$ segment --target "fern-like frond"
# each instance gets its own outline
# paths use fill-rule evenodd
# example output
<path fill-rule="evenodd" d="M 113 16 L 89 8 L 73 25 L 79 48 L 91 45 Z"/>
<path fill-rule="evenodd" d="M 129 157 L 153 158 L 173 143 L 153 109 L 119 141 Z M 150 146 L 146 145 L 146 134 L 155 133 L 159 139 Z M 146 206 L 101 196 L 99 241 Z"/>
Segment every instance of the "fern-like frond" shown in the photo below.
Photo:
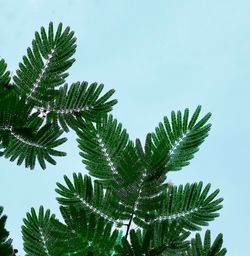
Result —
<path fill-rule="evenodd" d="M 113 94 L 114 90 L 109 91 L 100 97 L 103 90 L 103 84 L 97 86 L 97 82 L 90 85 L 86 82 L 81 83 L 79 82 L 73 83 L 70 87 L 66 84 L 59 89 L 58 95 L 53 101 L 38 103 L 35 109 L 47 117 L 47 122 L 52 122 L 56 123 L 60 125 L 64 131 L 69 131 L 68 126 L 73 129 L 77 129 L 76 119 L 84 119 L 92 121 L 95 121 L 102 116 L 108 112 L 112 110 L 112 106 L 116 104 L 117 100 L 110 100 L 110 98 Z"/>
<path fill-rule="evenodd" d="M 80 154 L 83 158 L 83 163 L 85 164 L 91 175 L 97 178 L 104 188 L 111 188 L 114 199 L 114 207 L 118 208 L 120 213 L 122 212 L 122 218 L 130 223 L 137 206 L 137 200 L 140 195 L 143 172 L 143 168 L 135 148 L 134 144 L 130 141 L 127 133 L 112 115 L 102 118 L 95 124 L 88 122 L 77 133 L 79 137 L 78 141 L 81 152 Z"/>
<path fill-rule="evenodd" d="M 66 141 L 66 138 L 59 138 L 63 132 L 58 127 L 51 125 L 47 125 L 41 126 L 42 121 L 39 117 L 34 117 L 29 120 L 30 124 L 27 123 L 27 131 L 33 131 L 32 134 L 26 132 L 23 127 L 21 131 L 16 131 L 10 130 L 9 143 L 4 149 L 2 153 L 5 157 L 10 159 L 11 162 L 17 160 L 17 164 L 20 165 L 24 162 L 26 168 L 34 169 L 36 161 L 38 161 L 42 169 L 46 169 L 46 161 L 54 165 L 57 164 L 53 157 L 56 156 L 64 156 L 67 154 L 54 148 L 59 146 Z"/>
<path fill-rule="evenodd" d="M 138 155 L 144 169 L 144 171 L 143 175 L 147 181 L 156 180 L 162 176 L 165 176 L 165 167 L 166 163 L 169 159 L 169 157 L 167 153 L 168 149 L 168 144 L 163 141 L 157 145 L 157 148 L 154 144 L 152 138 L 152 134 L 148 133 L 146 137 L 145 144 L 144 148 L 143 148 L 139 139 L 136 140 L 136 147 Z"/>
<path fill-rule="evenodd" d="M 202 244 L 202 240 L 200 234 L 197 233 L 195 237 L 191 241 L 191 245 L 186 254 L 182 254 L 185 256 L 222 256 L 226 255 L 227 251 L 225 248 L 222 248 L 223 244 L 223 235 L 221 234 L 218 235 L 212 244 L 211 243 L 211 235 L 209 230 L 207 230 L 205 234 L 204 241 Z"/>
<path fill-rule="evenodd" d="M 0 255 L 3 256 L 11 256 L 12 254 L 12 244 L 11 246 L 12 240 L 8 238 L 9 234 L 10 233 L 6 230 L 5 225 L 7 218 L 7 216 L 6 215 L 2 215 L 3 211 L 3 207 L 0 206 Z"/>
<path fill-rule="evenodd" d="M 65 222 L 65 224 L 63 224 L 58 221 L 54 221 L 54 229 L 55 227 L 54 237 L 57 237 L 61 245 L 65 250 L 63 256 L 87 256 L 91 255 L 100 256 L 110 256 L 113 249 L 115 245 L 119 242 L 120 236 L 118 230 L 112 230 L 112 224 L 105 221 L 105 219 L 101 217 L 98 217 L 94 214 L 87 214 L 83 208 L 79 208 L 69 207 L 70 208 L 61 207 L 60 209 Z"/>
<path fill-rule="evenodd" d="M 94 182 L 94 187 L 92 184 L 91 178 L 86 175 L 83 177 L 81 173 L 77 174 L 73 173 L 73 182 L 71 182 L 67 176 L 64 176 L 66 186 L 59 183 L 57 183 L 57 187 L 56 192 L 61 196 L 57 198 L 58 202 L 63 206 L 67 206 L 68 207 L 73 206 L 80 209 L 84 208 L 86 212 L 94 214 L 105 219 L 105 221 L 114 224 L 119 227 L 124 226 L 123 220 L 129 218 L 129 214 L 128 216 L 125 205 L 120 204 L 115 195 L 110 189 L 104 190 L 102 186 L 99 182 Z"/>
<path fill-rule="evenodd" d="M 218 210 L 222 208 L 221 202 L 224 200 L 221 198 L 216 199 L 217 194 L 218 196 L 219 191 L 217 188 L 213 193 L 209 194 L 210 184 L 206 185 L 204 189 L 202 182 L 198 183 L 191 184 L 186 184 L 184 188 L 181 184 L 179 187 L 174 186 L 166 190 L 162 198 L 162 204 L 156 211 L 152 210 L 145 205 L 141 208 L 142 213 L 138 212 L 138 216 L 142 215 L 141 218 L 135 218 L 134 220 L 138 225 L 143 226 L 147 224 L 151 224 L 157 222 L 163 222 L 174 223 L 181 226 L 186 229 L 191 231 L 196 230 L 201 230 L 201 226 L 207 226 L 209 221 L 213 220 L 219 216 Z M 143 211 L 148 213 L 148 220 L 143 219 Z"/>
<path fill-rule="evenodd" d="M 168 149 L 166 153 L 168 156 L 165 167 L 166 172 L 180 170 L 184 166 L 188 165 L 190 160 L 194 157 L 194 153 L 196 153 L 199 149 L 199 147 L 207 136 L 211 126 L 211 124 L 206 124 L 212 114 L 210 113 L 206 114 L 204 117 L 198 120 L 201 109 L 199 105 L 193 114 L 189 119 L 189 109 L 185 109 L 183 116 L 179 110 L 176 114 L 173 110 L 171 116 L 171 120 L 164 116 L 164 122 L 159 124 L 159 126 L 155 129 L 155 133 L 152 133 L 153 142 L 156 148 L 161 147 L 164 142 Z"/>
<path fill-rule="evenodd" d="M 166 161 L 167 156 L 166 151 L 166 145 L 164 144 L 160 147 L 156 148 L 152 142 L 151 138 L 151 134 L 148 134 L 145 143 L 145 147 L 143 148 L 139 139 L 136 140 L 136 146 L 138 157 L 140 161 L 142 167 L 142 171 L 138 180 L 134 180 L 131 185 L 139 188 L 136 200 L 134 204 L 134 212 L 136 216 L 142 214 L 146 217 L 148 212 L 159 208 L 162 200 L 163 192 L 166 188 L 166 186 L 164 183 L 166 177 L 165 176 L 164 168 Z"/>
<path fill-rule="evenodd" d="M 53 99 L 55 95 L 55 88 L 65 82 L 65 78 L 69 75 L 65 71 L 72 65 L 75 60 L 70 57 L 75 53 L 76 45 L 76 38 L 74 37 L 74 33 L 68 26 L 63 32 L 61 23 L 59 24 L 55 34 L 53 24 L 51 21 L 47 33 L 44 27 L 41 27 L 41 33 L 35 32 L 35 38 L 32 42 L 32 48 L 28 48 L 27 55 L 23 57 L 23 62 L 19 64 L 19 69 L 14 77 L 13 77 L 18 93 L 29 101 L 34 103 L 38 102 L 47 101 Z"/>
<path fill-rule="evenodd" d="M 45 211 L 41 205 L 37 214 L 34 208 L 31 209 L 31 213 L 27 213 L 26 218 L 22 221 L 24 221 L 24 225 L 22 227 L 22 232 L 24 244 L 24 251 L 26 252 L 26 256 L 61 256 L 65 252 L 65 248 L 58 246 L 58 239 L 53 236 L 54 226 L 52 222 L 55 218 L 55 214 L 51 214 L 49 210 Z"/>
<path fill-rule="evenodd" d="M 92 176 L 96 177 L 102 183 L 104 187 L 113 186 L 117 184 L 121 185 L 118 181 L 122 180 L 131 179 L 131 181 L 136 173 L 132 173 L 133 169 L 130 169 L 130 172 L 123 172 L 123 167 L 126 165 L 125 160 L 127 160 L 124 154 L 129 150 L 131 155 L 136 156 L 128 136 L 127 132 L 117 120 L 111 115 L 109 115 L 99 119 L 95 124 L 87 122 L 81 126 L 77 132 L 79 147 L 81 151 L 80 154 L 83 158 L 83 162 L 86 166 L 86 168 Z"/>

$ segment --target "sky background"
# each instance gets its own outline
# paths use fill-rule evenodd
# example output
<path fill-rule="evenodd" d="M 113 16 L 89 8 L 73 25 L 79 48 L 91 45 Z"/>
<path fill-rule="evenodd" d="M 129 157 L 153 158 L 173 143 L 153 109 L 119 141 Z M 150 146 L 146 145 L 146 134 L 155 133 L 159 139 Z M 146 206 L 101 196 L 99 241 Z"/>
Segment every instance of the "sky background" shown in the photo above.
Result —
<path fill-rule="evenodd" d="M 113 114 L 127 129 L 132 139 L 139 138 L 144 139 L 147 133 L 153 131 L 165 115 L 169 116 L 171 110 L 183 110 L 187 107 L 193 111 L 200 103 L 203 107 L 202 113 L 212 112 L 212 129 L 209 136 L 189 166 L 177 173 L 170 173 L 169 178 L 175 184 L 198 181 L 211 182 L 213 189 L 220 188 L 224 206 L 220 217 L 210 224 L 213 238 L 220 232 L 224 234 L 224 246 L 228 248 L 228 256 L 249 256 L 249 234 L 250 224 L 249 183 L 250 113 L 250 1 L 213 0 L 205 1 L 179 0 L 145 1 L 119 0 L 87 0 L 58 1 L 38 0 L 6 1 L 0 0 L 0 22 L 1 26 L 0 43 L 0 58 L 4 58 L 13 74 L 34 37 L 34 32 L 52 21 L 56 24 L 63 22 L 64 26 L 69 25 L 75 32 L 77 39 L 76 61 L 70 70 L 67 82 L 82 81 L 104 83 L 106 91 L 113 88 L 117 91 L 114 96 L 119 102 L 114 108 Z M 73 172 L 86 172 L 80 158 L 74 133 L 70 133 L 68 142 L 61 147 L 68 153 L 66 158 L 57 158 L 58 165 L 54 166 L 49 165 L 45 172 L 38 167 L 33 171 L 19 167 L 5 159 L 0 158 L 0 205 L 4 206 L 8 219 L 7 226 L 14 241 L 14 245 L 23 256 L 21 230 L 22 219 L 32 206 L 37 208 L 41 205 L 50 209 L 59 216 L 58 205 L 56 201 L 55 185 L 57 181 L 63 181 L 64 173 L 70 177 Z"/>

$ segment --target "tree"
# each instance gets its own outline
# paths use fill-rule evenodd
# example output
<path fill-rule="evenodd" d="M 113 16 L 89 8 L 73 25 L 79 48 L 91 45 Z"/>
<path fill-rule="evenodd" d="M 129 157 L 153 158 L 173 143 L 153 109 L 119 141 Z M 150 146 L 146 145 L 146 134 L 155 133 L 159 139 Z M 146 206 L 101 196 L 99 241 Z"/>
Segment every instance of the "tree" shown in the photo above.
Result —
<path fill-rule="evenodd" d="M 54 148 L 65 142 L 67 138 L 61 138 L 62 133 L 73 129 L 76 133 L 82 160 L 91 176 L 73 173 L 73 179 L 65 176 L 65 184 L 57 183 L 58 200 L 64 222 L 60 222 L 55 216 L 41 206 L 37 213 L 33 207 L 26 217 L 22 229 L 25 251 L 28 256 L 48 255 L 52 256 L 91 255 L 151 255 L 222 256 L 226 254 L 226 249 L 222 248 L 222 237 L 220 233 L 212 244 L 210 231 L 206 231 L 203 243 L 199 234 L 190 240 L 191 232 L 200 230 L 219 215 L 222 199 L 217 197 L 219 190 L 210 193 L 210 184 L 204 186 L 202 182 L 177 186 L 173 186 L 165 181 L 168 172 L 180 170 L 189 163 L 207 136 L 211 126 L 208 122 L 210 113 L 200 118 L 200 105 L 191 116 L 189 109 L 171 113 L 171 118 L 165 117 L 155 130 L 147 135 L 144 146 L 138 138 L 135 142 L 130 140 L 125 128 L 109 113 L 117 101 L 110 99 L 115 90 L 108 91 L 102 97 L 103 85 L 76 82 L 69 86 L 65 84 L 66 72 L 74 61 L 72 57 L 76 48 L 74 33 L 68 26 L 64 31 L 60 23 L 54 34 L 54 27 L 51 22 L 47 32 L 43 26 L 39 34 L 37 31 L 31 45 L 11 82 L 10 73 L 4 60 L 0 60 L 0 141 L 1 155 L 20 165 L 24 163 L 27 168 L 33 169 L 38 162 L 44 170 L 47 163 L 56 164 L 54 156 L 62 156 L 66 154 Z"/>

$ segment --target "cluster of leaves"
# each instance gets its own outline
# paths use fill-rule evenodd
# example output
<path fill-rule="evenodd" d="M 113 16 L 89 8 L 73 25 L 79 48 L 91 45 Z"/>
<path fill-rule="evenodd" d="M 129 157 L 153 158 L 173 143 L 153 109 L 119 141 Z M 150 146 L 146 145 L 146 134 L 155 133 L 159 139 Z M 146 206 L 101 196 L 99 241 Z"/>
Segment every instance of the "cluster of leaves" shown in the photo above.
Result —
<path fill-rule="evenodd" d="M 98 255 L 133 256 L 153 255 L 178 256 L 223 256 L 227 252 L 222 246 L 223 239 L 220 233 L 212 244 L 210 232 L 206 231 L 204 243 L 198 233 L 194 239 L 190 238 L 193 231 L 199 231 L 219 216 L 222 199 L 217 197 L 219 190 L 210 192 L 210 184 L 204 186 L 202 182 L 177 186 L 169 185 L 166 178 L 169 172 L 180 170 L 189 163 L 207 136 L 211 126 L 208 122 L 210 113 L 200 119 L 200 105 L 191 116 L 189 110 L 171 112 L 171 118 L 164 117 L 155 130 L 147 135 L 144 146 L 138 138 L 135 142 L 130 139 L 126 130 L 109 112 L 116 101 L 111 99 L 113 89 L 100 97 L 104 85 L 82 83 L 78 82 L 69 87 L 64 80 L 67 76 L 65 72 L 75 61 L 71 58 L 75 50 L 75 37 L 68 27 L 62 32 L 62 24 L 59 25 L 54 36 L 53 23 L 50 23 L 47 34 L 44 28 L 35 33 L 35 39 L 23 59 L 12 85 L 4 60 L 0 64 L 0 92 L 3 96 L 0 100 L 0 130 L 1 154 L 12 161 L 17 160 L 17 164 L 25 163 L 26 167 L 34 168 L 37 160 L 43 169 L 46 169 L 46 161 L 55 164 L 54 156 L 61 156 L 65 153 L 54 149 L 65 141 L 61 134 L 72 129 L 76 132 L 82 161 L 91 176 L 74 173 L 72 179 L 64 176 L 65 184 L 57 183 L 58 200 L 63 222 L 41 206 L 37 213 L 33 207 L 26 217 L 22 229 L 25 251 L 27 256 L 84 256 Z"/>
<path fill-rule="evenodd" d="M 189 163 L 208 134 L 211 125 L 207 123 L 210 113 L 199 119 L 200 109 L 199 106 L 189 118 L 189 109 L 185 110 L 183 114 L 179 111 L 171 113 L 171 119 L 165 117 L 155 130 L 155 131 L 147 135 L 144 147 L 138 138 L 135 143 L 129 139 L 127 132 L 117 120 L 110 114 L 93 122 L 79 120 L 76 130 L 81 155 L 86 168 L 95 179 L 93 180 L 89 175 L 73 174 L 73 178 L 64 177 L 65 184 L 57 183 L 56 192 L 59 194 L 57 198 L 64 221 L 62 223 L 42 207 L 37 214 L 33 208 L 24 221 L 23 231 L 24 247 L 27 255 L 127 255 L 171 255 L 194 256 L 198 255 L 211 256 L 222 256 L 226 254 L 226 250 L 222 246 L 222 235 L 219 235 L 211 244 L 210 231 L 206 231 L 204 245 L 199 234 L 190 241 L 191 231 L 198 231 L 219 216 L 218 212 L 222 207 L 222 199 L 217 197 L 219 190 L 210 192 L 210 184 L 204 186 L 202 182 L 177 186 L 169 186 L 166 180 L 167 172 L 179 170 Z"/>
<path fill-rule="evenodd" d="M 25 162 L 25 167 L 33 169 L 37 161 L 44 170 L 46 167 L 46 162 L 56 165 L 55 156 L 65 156 L 64 152 L 55 149 L 67 140 L 60 137 L 64 131 L 69 132 L 69 127 L 74 128 L 77 120 L 86 120 L 93 121 L 97 118 L 102 116 L 111 110 L 116 101 L 110 99 L 115 90 L 111 90 L 102 95 L 104 85 L 95 83 L 88 85 L 88 82 L 77 82 L 69 86 L 65 83 L 65 79 L 68 75 L 67 71 L 75 61 L 72 57 L 76 49 L 76 39 L 73 32 L 68 26 L 64 31 L 60 23 L 55 33 L 53 24 L 50 22 L 47 34 L 44 27 L 42 27 L 40 33 L 35 32 L 35 38 L 32 42 L 32 47 L 27 49 L 27 56 L 24 56 L 14 77 L 12 83 L 10 73 L 4 60 L 0 60 L 0 155 L 10 159 L 12 161 L 17 160 L 18 166 Z"/>

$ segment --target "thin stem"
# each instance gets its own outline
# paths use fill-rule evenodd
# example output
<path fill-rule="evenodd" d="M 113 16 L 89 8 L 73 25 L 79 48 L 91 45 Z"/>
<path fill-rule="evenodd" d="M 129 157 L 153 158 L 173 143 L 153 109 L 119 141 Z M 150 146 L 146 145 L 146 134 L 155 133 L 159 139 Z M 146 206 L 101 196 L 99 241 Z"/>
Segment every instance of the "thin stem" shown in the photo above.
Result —
<path fill-rule="evenodd" d="M 138 194 L 138 196 L 134 203 L 133 207 L 133 211 L 132 212 L 131 217 L 127 226 L 126 235 L 125 237 L 127 238 L 129 231 L 130 227 L 132 223 L 133 218 L 135 213 L 135 209 L 137 206 L 138 198 L 140 197 L 141 189 L 143 184 L 143 180 L 139 187 Z"/>
<path fill-rule="evenodd" d="M 131 226 L 134 214 L 134 209 L 131 216 L 131 217 L 127 226 L 126 234 L 125 238 L 126 236 L 126 240 L 129 232 L 130 226 Z"/>

